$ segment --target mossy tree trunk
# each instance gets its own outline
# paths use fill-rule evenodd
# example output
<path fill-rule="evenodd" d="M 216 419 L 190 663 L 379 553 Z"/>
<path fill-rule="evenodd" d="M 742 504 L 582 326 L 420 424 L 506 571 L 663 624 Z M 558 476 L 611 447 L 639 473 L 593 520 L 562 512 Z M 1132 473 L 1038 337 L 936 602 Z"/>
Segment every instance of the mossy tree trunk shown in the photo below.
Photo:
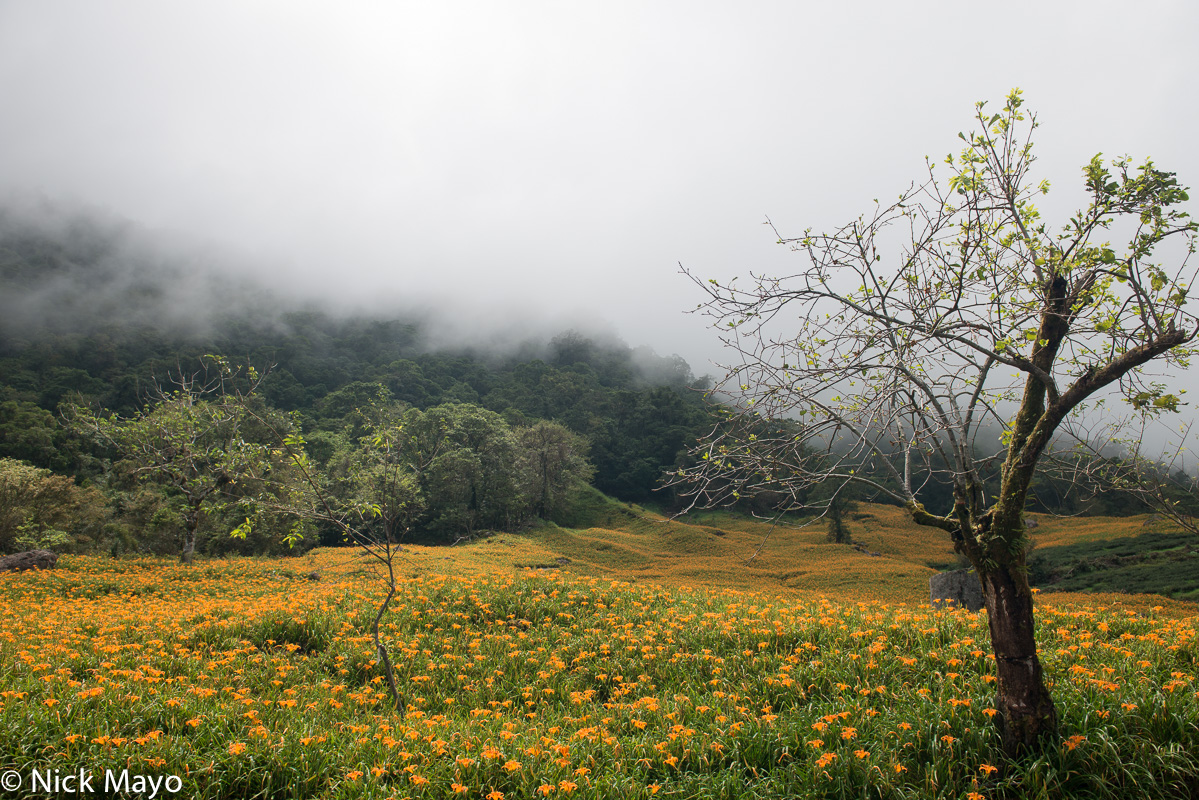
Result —
<path fill-rule="evenodd" d="M 1024 570 L 1019 564 L 990 570 L 980 575 L 996 666 L 996 721 L 1001 731 L 1005 748 L 1013 756 L 1035 747 L 1039 740 L 1056 735 L 1058 720 L 1056 708 L 1044 681 L 1036 646 L 1032 596 Z"/>

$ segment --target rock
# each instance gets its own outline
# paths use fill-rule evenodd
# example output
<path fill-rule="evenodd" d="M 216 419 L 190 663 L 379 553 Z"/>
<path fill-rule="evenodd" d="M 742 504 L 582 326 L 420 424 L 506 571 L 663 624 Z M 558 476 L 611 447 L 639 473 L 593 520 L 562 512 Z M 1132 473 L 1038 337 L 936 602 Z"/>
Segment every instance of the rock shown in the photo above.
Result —
<path fill-rule="evenodd" d="M 307 574 L 307 579 L 315 582 L 320 581 L 321 577 L 319 571 L 313 571 Z"/>
<path fill-rule="evenodd" d="M 930 601 L 934 607 L 956 607 L 965 608 L 972 612 L 977 612 L 984 607 L 982 589 L 977 574 L 970 568 L 936 574 L 930 578 Z"/>
<path fill-rule="evenodd" d="M 1031 530 L 1036 528 L 1039 526 L 1039 522 L 1034 518 L 1026 518 L 1025 521 L 1025 525 L 1027 530 Z"/>
<path fill-rule="evenodd" d="M 59 556 L 50 550 L 33 550 L 14 554 L 8 556 L 0 557 L 0 572 L 13 571 L 23 571 L 31 569 L 54 569 Z"/>

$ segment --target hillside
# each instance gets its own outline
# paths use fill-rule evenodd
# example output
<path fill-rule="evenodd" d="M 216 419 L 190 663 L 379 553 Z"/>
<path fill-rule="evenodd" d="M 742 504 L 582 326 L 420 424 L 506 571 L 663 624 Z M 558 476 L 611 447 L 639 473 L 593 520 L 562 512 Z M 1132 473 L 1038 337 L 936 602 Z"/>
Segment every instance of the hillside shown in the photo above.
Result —
<path fill-rule="evenodd" d="M 490 412 L 497 427 L 523 430 L 546 419 L 577 433 L 594 477 L 578 508 L 543 511 L 527 533 L 496 536 L 436 556 L 455 560 L 477 551 L 517 566 L 567 563 L 569 571 L 675 585 L 690 583 L 851 596 L 869 585 L 868 597 L 917 602 L 924 596 L 928 575 L 958 563 L 941 532 L 913 525 L 898 508 L 862 502 L 847 518 L 856 548 L 826 543 L 824 522 L 771 525 L 743 514 L 703 512 L 678 521 L 630 503 L 671 503 L 674 498 L 657 490 L 663 473 L 688 462 L 687 449 L 711 429 L 716 415 L 699 390 L 706 385 L 681 359 L 572 331 L 495 349 L 482 342 L 434 346 L 438 320 L 342 315 L 286 302 L 279 292 L 222 278 L 198 253 L 182 255 L 131 226 L 79 215 L 34 221 L 0 208 L 0 457 L 24 461 L 99 487 L 87 517 L 68 529 L 78 551 L 160 554 L 176 552 L 176 497 L 133 484 L 113 466 L 118 457 L 63 425 L 62 403 L 76 402 L 128 416 L 145 406 L 148 389 L 174 371 L 197 368 L 201 354 L 216 352 L 268 369 L 261 397 L 279 411 L 294 412 L 314 460 L 333 479 L 355 455 L 361 404 L 378 395 L 397 411 L 463 403 L 474 420 Z M 1193 542 L 1140 516 L 1070 518 L 1032 515 L 1039 522 L 1029 571 L 1041 589 L 1159 592 L 1178 598 L 1199 599 L 1199 559 Z M 213 512 L 200 525 L 200 540 L 206 554 L 282 552 L 279 531 L 263 527 L 252 541 L 232 542 L 226 534 L 241 519 Z M 1058 513 L 1132 513 L 1144 507 L 1114 491 L 1081 503 L 1050 478 L 1042 479 L 1034 509 L 1051 502 Z M 481 527 L 526 528 L 530 519 L 519 510 L 456 531 L 443 524 L 445 542 Z M 931 487 L 928 507 L 946 504 L 945 487 Z M 324 528 L 307 544 L 338 542 L 337 532 Z M 430 540 L 436 509 L 428 511 L 423 541 Z"/>
<path fill-rule="evenodd" d="M 104 455 L 63 428 L 61 404 L 75 402 L 127 416 L 144 407 L 156 385 L 171 386 L 172 376 L 200 371 L 204 354 L 223 355 L 268 373 L 260 388 L 264 400 L 277 409 L 301 415 L 305 430 L 339 433 L 358 400 L 381 386 L 395 405 L 423 409 L 447 403 L 466 403 L 501 414 L 511 426 L 526 426 L 537 420 L 555 420 L 587 439 L 597 488 L 631 502 L 651 499 L 659 478 L 712 423 L 700 390 L 705 384 L 678 355 L 660 356 L 647 346 L 631 346 L 609 334 L 545 329 L 519 339 L 515 323 L 507 338 L 481 335 L 445 338 L 455 321 L 435 312 L 350 313 L 296 301 L 282 286 L 265 286 L 230 277 L 232 267 L 207 253 L 168 246 L 130 223 L 60 210 L 32 215 L 0 206 L 0 458 L 14 458 L 82 479 L 97 478 Z"/>
<path fill-rule="evenodd" d="M 822 520 L 805 527 L 777 525 L 732 512 L 702 512 L 676 520 L 640 506 L 595 497 L 589 525 L 576 529 L 547 524 L 520 534 L 497 534 L 451 548 L 408 546 L 400 559 L 413 577 L 426 571 L 476 574 L 553 568 L 575 575 L 671 587 L 716 588 L 801 597 L 825 596 L 840 602 L 928 603 L 928 577 L 957 565 L 948 537 L 941 531 L 914 525 L 901 508 L 862 503 L 850 522 L 855 542 L 862 547 L 828 543 Z M 1034 532 L 1035 553 L 1049 552 L 1072 543 L 1121 541 L 1142 531 L 1151 518 L 1052 518 L 1039 514 Z M 1044 583 L 1040 599 L 1055 605 L 1070 603 L 1142 609 L 1157 605 L 1183 615 L 1199 613 L 1193 595 L 1199 586 L 1188 586 L 1173 599 L 1150 593 L 1160 587 L 1123 587 L 1117 578 L 1097 593 L 1061 592 Z M 346 564 L 354 559 L 347 550 Z"/>

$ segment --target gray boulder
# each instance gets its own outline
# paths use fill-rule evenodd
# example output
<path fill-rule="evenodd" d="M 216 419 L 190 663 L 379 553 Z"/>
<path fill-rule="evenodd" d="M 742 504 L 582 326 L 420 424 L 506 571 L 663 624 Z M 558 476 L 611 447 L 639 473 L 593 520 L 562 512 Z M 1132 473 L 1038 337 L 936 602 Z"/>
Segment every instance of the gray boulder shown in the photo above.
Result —
<path fill-rule="evenodd" d="M 984 607 L 982 588 L 976 573 L 968 568 L 954 571 L 940 573 L 931 577 L 929 581 L 930 589 L 930 602 L 935 607 L 944 607 L 949 606 L 967 609 L 972 612 L 977 612 Z"/>
<path fill-rule="evenodd" d="M 0 557 L 0 572 L 13 571 L 23 571 L 31 569 L 51 569 L 55 567 L 59 556 L 55 553 L 47 550 L 33 550 Z"/>

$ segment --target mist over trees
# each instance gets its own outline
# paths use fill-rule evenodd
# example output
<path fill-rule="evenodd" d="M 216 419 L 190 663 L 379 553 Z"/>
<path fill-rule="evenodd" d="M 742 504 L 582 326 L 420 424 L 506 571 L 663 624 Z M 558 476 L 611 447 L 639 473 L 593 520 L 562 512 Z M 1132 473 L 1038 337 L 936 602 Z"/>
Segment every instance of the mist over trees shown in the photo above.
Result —
<path fill-rule="evenodd" d="M 102 488 L 110 499 L 105 533 L 88 543 L 119 551 L 178 552 L 178 530 L 192 531 L 201 550 L 277 551 L 287 525 L 258 527 L 243 543 L 218 535 L 239 525 L 234 496 L 226 496 L 198 515 L 192 495 L 169 480 L 137 480 L 130 437 L 117 436 L 170 405 L 160 388 L 201 369 L 207 353 L 222 355 L 264 370 L 256 395 L 265 406 L 291 414 L 315 463 L 329 472 L 330 487 L 344 496 L 368 491 L 346 478 L 370 460 L 363 438 L 385 416 L 446 442 L 437 458 L 420 472 L 421 511 L 411 520 L 421 534 L 449 540 L 483 529 L 509 529 L 534 519 L 568 517 L 572 490 L 590 484 L 625 501 L 662 500 L 657 483 L 711 422 L 698 381 L 685 361 L 575 330 L 494 350 L 481 341 L 433 349 L 433 321 L 348 315 L 293 304 L 262 289 L 194 274 L 188 261 L 140 242 L 134 230 L 81 215 L 32 220 L 29 213 L 0 212 L 0 455 Z M 66 425 L 62 411 L 69 406 L 92 410 L 95 435 L 109 419 L 109 436 L 86 435 L 85 425 Z"/>
<path fill-rule="evenodd" d="M 288 302 L 285 296 L 201 270 L 200 255 L 181 256 L 126 225 L 87 215 L 0 210 L 0 457 L 87 485 L 95 503 L 75 521 L 34 526 L 64 532 L 77 548 L 178 555 L 191 525 L 199 552 L 282 552 L 295 520 L 265 514 L 242 540 L 226 535 L 245 521 L 234 495 L 226 492 L 202 514 L 189 516 L 187 497 L 157 481 L 138 480 L 127 453 L 65 424 L 63 409 L 72 405 L 128 421 L 150 412 L 174 377 L 201 369 L 205 354 L 219 354 L 266 371 L 256 394 L 263 407 L 291 414 L 309 453 L 340 500 L 369 493 L 347 477 L 370 461 L 363 438 L 384 416 L 420 427 L 442 426 L 447 450 L 419 476 L 420 502 L 406 509 L 414 534 L 447 542 L 480 530 L 519 527 L 537 519 L 572 521 L 572 495 L 588 484 L 620 500 L 676 507 L 676 494 L 661 488 L 662 475 L 693 463 L 686 451 L 717 424 L 721 410 L 683 359 L 574 330 L 493 349 L 477 341 L 434 347 L 436 317 L 421 320 L 335 313 Z M 1137 514 L 1149 508 L 1126 493 L 1088 491 L 1067 473 L 1039 475 L 1032 487 L 1030 509 L 1069 513 Z M 821 505 L 831 489 L 803 489 L 788 499 L 770 490 L 744 494 L 738 506 L 756 514 L 774 514 L 782 506 Z M 929 509 L 942 514 L 953 504 L 952 485 L 931 480 L 924 492 Z M 904 455 L 883 450 L 873 467 L 879 485 L 890 488 Z M 335 530 L 309 523 L 305 543 L 340 541 Z M 853 499 L 887 502 L 886 492 L 858 492 Z M 979 474 L 993 492 L 998 470 Z M 1171 489 L 1173 499 L 1190 500 L 1187 491 Z M 7 536 L 2 549 L 15 547 L 16 533 Z"/>

